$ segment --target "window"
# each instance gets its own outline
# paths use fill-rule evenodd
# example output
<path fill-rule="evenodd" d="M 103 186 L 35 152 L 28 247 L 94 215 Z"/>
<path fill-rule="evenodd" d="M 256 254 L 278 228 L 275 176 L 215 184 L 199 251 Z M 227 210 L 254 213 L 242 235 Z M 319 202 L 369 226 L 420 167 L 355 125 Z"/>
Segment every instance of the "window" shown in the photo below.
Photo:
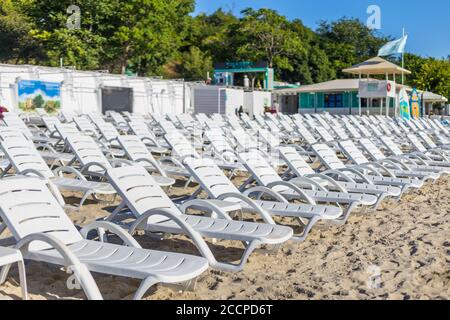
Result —
<path fill-rule="evenodd" d="M 343 94 L 326 94 L 325 97 L 325 103 L 324 107 L 327 108 L 342 108 L 344 107 L 343 102 Z"/>

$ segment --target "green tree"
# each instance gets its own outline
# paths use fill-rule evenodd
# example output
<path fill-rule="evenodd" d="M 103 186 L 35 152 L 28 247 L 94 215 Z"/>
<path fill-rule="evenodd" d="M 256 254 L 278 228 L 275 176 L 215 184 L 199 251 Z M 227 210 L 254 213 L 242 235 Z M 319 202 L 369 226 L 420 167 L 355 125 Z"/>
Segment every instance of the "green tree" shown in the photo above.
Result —
<path fill-rule="evenodd" d="M 391 39 L 378 35 L 375 31 L 368 28 L 364 23 L 357 19 L 351 18 L 343 18 L 334 22 L 322 21 L 319 26 L 317 33 L 321 38 L 321 46 L 325 51 L 338 77 L 342 77 L 349 76 L 342 73 L 341 70 L 370 58 L 376 56 L 380 47 Z"/>
<path fill-rule="evenodd" d="M 197 47 L 193 46 L 190 50 L 182 54 L 182 58 L 178 66 L 178 74 L 183 78 L 187 80 L 205 80 L 207 73 L 213 71 L 213 65 L 212 58 L 208 54 L 203 52 Z"/>
<path fill-rule="evenodd" d="M 267 9 L 254 10 L 250 8 L 242 11 L 243 17 L 232 32 L 235 34 L 235 40 L 238 44 L 236 54 L 243 59 L 255 61 L 260 60 L 266 61 L 271 68 L 276 68 L 277 71 L 288 70 L 293 71 L 293 66 L 290 60 L 293 56 L 299 53 L 306 52 L 304 44 L 291 27 L 290 23 L 286 17 L 278 14 L 276 11 Z"/>
<path fill-rule="evenodd" d="M 37 95 L 33 100 L 33 104 L 36 110 L 37 109 L 42 108 L 44 106 L 45 102 L 45 101 L 42 96 L 43 95 Z"/>

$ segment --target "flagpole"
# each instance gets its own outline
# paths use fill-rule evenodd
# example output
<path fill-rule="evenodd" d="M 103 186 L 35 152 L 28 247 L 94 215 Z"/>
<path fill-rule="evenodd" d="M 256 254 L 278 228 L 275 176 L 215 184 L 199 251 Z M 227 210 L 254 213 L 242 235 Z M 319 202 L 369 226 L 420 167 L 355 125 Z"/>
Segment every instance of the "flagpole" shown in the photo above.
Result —
<path fill-rule="evenodd" d="M 402 73 L 402 85 L 404 85 L 404 70 L 403 72 L 404 68 L 404 51 L 403 49 L 402 56 L 402 70 L 403 68 Z M 403 38 L 405 35 L 405 29 L 403 26 Z"/>

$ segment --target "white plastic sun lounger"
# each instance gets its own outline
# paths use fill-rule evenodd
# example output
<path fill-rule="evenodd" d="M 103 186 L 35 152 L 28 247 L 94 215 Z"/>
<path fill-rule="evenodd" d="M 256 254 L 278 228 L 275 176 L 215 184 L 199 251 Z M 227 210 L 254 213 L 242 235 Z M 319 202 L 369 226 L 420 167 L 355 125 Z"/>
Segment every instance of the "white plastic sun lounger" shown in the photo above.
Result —
<path fill-rule="evenodd" d="M 154 133 L 150 131 L 146 123 L 142 122 L 130 122 L 129 125 L 133 134 L 137 136 L 150 148 L 151 152 L 158 154 L 165 154 L 169 153 L 169 146 L 161 144 Z"/>
<path fill-rule="evenodd" d="M 341 209 L 337 207 L 317 205 L 312 199 L 308 198 L 310 204 L 291 204 L 281 195 L 270 189 L 263 187 L 256 187 L 248 190 L 244 193 L 241 193 L 217 166 L 211 160 L 190 158 L 185 160 L 185 165 L 199 184 L 200 188 L 191 196 L 194 198 L 203 190 L 207 193 L 210 199 L 222 200 L 240 205 L 242 210 L 259 215 L 266 223 L 276 225 L 272 217 L 274 215 L 285 217 L 297 218 L 303 223 L 303 219 L 308 219 L 302 234 L 297 234 L 292 237 L 293 241 L 300 242 L 304 241 L 312 228 L 318 221 L 323 220 L 327 221 L 339 219 L 343 213 Z M 269 196 L 277 201 L 253 200 L 248 196 L 254 194 L 259 196 L 259 200 L 262 195 Z"/>
<path fill-rule="evenodd" d="M 2 176 L 6 175 L 10 168 L 14 168 L 17 174 L 34 176 L 51 181 L 58 189 L 68 191 L 79 192 L 83 193 L 79 206 L 80 209 L 88 197 L 92 195 L 96 199 L 95 195 L 114 195 L 116 193 L 113 187 L 107 183 L 88 181 L 80 172 L 73 168 L 69 167 L 60 167 L 52 172 L 31 142 L 23 138 L 11 138 L 1 141 L 0 145 L 5 154 L 10 162 L 10 166 L 2 173 Z M 68 178 L 63 176 L 63 172 L 75 175 L 76 178 Z"/>
<path fill-rule="evenodd" d="M 78 136 L 70 136 L 66 139 L 66 143 L 75 154 L 75 159 L 81 166 L 80 172 L 84 175 L 102 178 L 106 178 L 106 174 L 108 170 L 118 166 L 129 166 L 134 164 L 128 160 L 118 159 L 107 159 L 91 136 Z M 155 176 L 154 179 L 163 186 L 169 186 L 173 184 L 173 179 L 163 176 Z"/>
<path fill-rule="evenodd" d="M 441 174 L 450 174 L 450 164 L 448 163 L 430 160 L 422 155 L 411 153 L 407 154 L 402 151 L 399 147 L 391 138 L 387 137 L 381 137 L 380 139 L 383 144 L 386 148 L 392 155 L 395 158 L 415 164 L 415 165 L 412 169 L 416 170 L 425 171 L 437 172 Z"/>
<path fill-rule="evenodd" d="M 263 244 L 278 245 L 287 241 L 292 237 L 293 232 L 291 228 L 267 224 L 233 221 L 226 212 L 221 209 L 219 202 L 196 199 L 177 207 L 157 184 L 144 168 L 135 166 L 112 169 L 108 171 L 108 179 L 115 187 L 122 199 L 122 203 L 116 209 L 108 220 L 113 222 L 123 209 L 128 208 L 135 220 L 131 225 L 129 230 L 132 235 L 137 230 L 143 230 L 154 233 L 173 234 L 180 234 L 187 235 L 194 243 L 202 254 L 208 261 L 211 267 L 219 270 L 237 272 L 243 269 L 250 255 L 258 246 Z M 218 262 L 202 237 L 244 242 L 246 247 L 238 264 Z M 197 209 L 201 207 L 216 218 L 189 215 L 185 214 L 189 208 Z"/>
<path fill-rule="evenodd" d="M 334 222 L 338 224 L 343 224 L 347 221 L 351 211 L 360 205 L 369 206 L 375 205 L 377 201 L 377 197 L 371 195 L 343 192 L 332 192 L 326 189 L 316 182 L 301 177 L 293 179 L 289 181 L 284 181 L 272 167 L 267 162 L 260 154 L 254 152 L 244 153 L 239 155 L 242 162 L 246 167 L 251 176 L 241 187 L 239 191 L 244 191 L 247 186 L 255 180 L 259 186 L 266 187 L 280 194 L 288 200 L 298 200 L 302 201 L 311 199 L 318 203 L 334 203 L 339 206 L 343 205 L 347 205 L 342 217 Z"/>
<path fill-rule="evenodd" d="M 187 158 L 195 158 L 200 159 L 201 157 L 194 147 L 187 138 L 178 132 L 173 132 L 173 133 L 165 135 L 165 138 L 172 150 L 172 157 L 179 160 L 179 162 L 184 164 L 184 160 Z M 212 159 L 222 169 L 234 171 L 242 169 L 242 165 L 232 162 L 223 162 L 218 159 Z"/>
<path fill-rule="evenodd" d="M 78 116 L 73 118 L 73 121 L 76 125 L 80 132 L 83 132 L 83 134 L 92 136 L 92 137 L 96 138 L 100 137 L 96 129 L 96 127 L 87 117 L 83 116 Z"/>
<path fill-rule="evenodd" d="M 141 299 L 150 287 L 158 283 L 168 283 L 172 284 L 186 282 L 194 279 L 208 269 L 208 263 L 206 259 L 189 255 L 142 249 L 138 243 L 126 232 L 118 226 L 108 222 L 95 222 L 79 231 L 75 227 L 58 202 L 53 194 L 49 191 L 44 182 L 33 178 L 11 180 L 0 180 L 0 217 L 14 237 L 17 243 L 15 247 L 21 251 L 25 259 L 63 266 L 70 268 L 83 289 L 88 299 L 103 299 L 91 272 L 143 280 L 134 296 L 135 299 Z M 126 245 L 119 245 L 87 240 L 90 231 L 106 231 L 116 234 Z M 9 271 L 9 267 L 5 267 L 0 276 L 0 282 L 4 281 Z"/>
<path fill-rule="evenodd" d="M 394 177 L 407 178 L 426 180 L 430 179 L 435 180 L 439 178 L 439 174 L 435 174 L 432 172 L 427 172 L 412 170 L 405 166 L 401 167 L 391 161 L 387 160 L 381 160 L 378 162 L 373 162 L 369 161 L 366 157 L 357 147 L 352 141 L 343 141 L 339 143 L 341 150 L 346 156 L 349 159 L 356 165 L 362 168 L 364 168 L 368 171 L 378 175 Z M 363 139 L 364 141 L 367 139 Z"/>
<path fill-rule="evenodd" d="M 143 166 L 148 170 L 152 172 L 156 172 L 165 177 L 169 176 L 180 177 L 190 177 L 190 175 L 184 167 L 178 160 L 168 157 L 161 158 L 159 161 L 156 160 L 139 137 L 131 135 L 123 136 L 118 137 L 118 142 L 124 151 L 128 159 Z"/>
<path fill-rule="evenodd" d="M 300 154 L 295 149 L 286 147 L 288 148 L 280 148 L 280 156 L 286 161 L 288 168 L 284 176 L 293 178 L 298 177 L 309 179 L 333 191 L 368 194 L 377 196 L 377 202 L 376 206 L 378 206 L 386 196 L 394 196 L 398 195 L 399 191 L 398 187 L 383 186 L 365 183 L 357 183 L 344 172 L 336 171 L 328 171 L 316 173 Z M 334 179 L 332 176 L 336 176 L 338 174 L 341 178 Z"/>
<path fill-rule="evenodd" d="M 355 182 L 386 186 L 399 187 L 397 196 L 400 197 L 408 188 L 417 186 L 421 188 L 422 182 L 411 179 L 394 178 L 368 174 L 365 175 L 364 168 L 356 166 L 347 166 L 340 160 L 332 149 L 326 145 L 323 144 L 313 145 L 313 150 L 316 152 L 317 160 L 329 170 L 336 172 L 336 178 L 341 179 L 345 177 L 337 173 L 347 173 L 347 177 L 351 179 Z"/>

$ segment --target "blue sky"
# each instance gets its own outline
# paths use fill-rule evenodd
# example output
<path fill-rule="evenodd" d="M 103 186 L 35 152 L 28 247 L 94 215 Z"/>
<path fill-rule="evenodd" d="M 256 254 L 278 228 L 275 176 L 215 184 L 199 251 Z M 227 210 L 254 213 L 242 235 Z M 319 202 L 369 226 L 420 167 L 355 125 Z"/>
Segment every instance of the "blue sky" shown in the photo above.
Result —
<path fill-rule="evenodd" d="M 378 5 L 381 9 L 382 34 L 397 37 L 401 36 L 403 26 L 409 35 L 409 39 L 406 50 L 423 56 L 446 57 L 450 54 L 450 1 L 446 0 L 413 1 L 401 0 L 374 0 L 370 1 L 364 0 L 197 0 L 196 13 L 202 12 L 211 13 L 220 7 L 231 10 L 236 14 L 247 7 L 260 8 L 272 8 L 291 19 L 300 18 L 308 26 L 315 29 L 319 20 L 336 20 L 343 16 L 360 18 L 363 22 L 367 20 L 368 16 L 366 12 L 369 5 Z"/>

